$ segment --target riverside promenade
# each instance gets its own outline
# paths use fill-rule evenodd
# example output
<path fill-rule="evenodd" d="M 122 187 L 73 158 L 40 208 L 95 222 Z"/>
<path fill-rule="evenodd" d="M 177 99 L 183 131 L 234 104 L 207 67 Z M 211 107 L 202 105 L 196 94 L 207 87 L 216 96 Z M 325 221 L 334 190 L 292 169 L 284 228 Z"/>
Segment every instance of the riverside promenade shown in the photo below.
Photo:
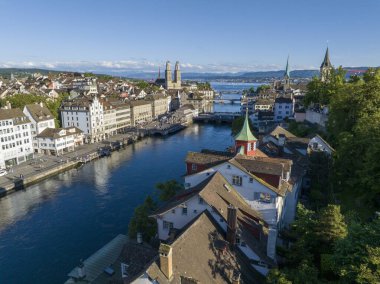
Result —
<path fill-rule="evenodd" d="M 13 166 L 6 175 L 0 177 L 0 198 L 11 192 L 18 189 L 22 189 L 41 180 L 78 166 L 85 162 L 87 162 L 99 157 L 98 152 L 99 148 L 107 146 L 115 142 L 122 142 L 125 146 L 137 140 L 137 135 L 133 132 L 129 133 L 123 134 L 118 134 L 98 143 L 86 144 L 79 146 L 73 151 L 60 156 L 56 156 L 40 154 L 34 154 L 34 158 L 18 165 Z"/>

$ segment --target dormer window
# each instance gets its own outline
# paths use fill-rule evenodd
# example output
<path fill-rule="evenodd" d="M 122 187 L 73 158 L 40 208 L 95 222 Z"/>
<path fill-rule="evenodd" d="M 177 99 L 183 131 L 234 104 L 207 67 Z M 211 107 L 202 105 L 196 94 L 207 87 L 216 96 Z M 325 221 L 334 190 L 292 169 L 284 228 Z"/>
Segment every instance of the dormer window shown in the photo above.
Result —
<path fill-rule="evenodd" d="M 235 185 L 241 186 L 242 184 L 242 178 L 241 176 L 233 175 L 232 180 L 232 184 Z"/>
<path fill-rule="evenodd" d="M 188 207 L 183 207 L 182 210 L 182 215 L 187 215 L 187 211 L 188 213 L 187 208 Z"/>

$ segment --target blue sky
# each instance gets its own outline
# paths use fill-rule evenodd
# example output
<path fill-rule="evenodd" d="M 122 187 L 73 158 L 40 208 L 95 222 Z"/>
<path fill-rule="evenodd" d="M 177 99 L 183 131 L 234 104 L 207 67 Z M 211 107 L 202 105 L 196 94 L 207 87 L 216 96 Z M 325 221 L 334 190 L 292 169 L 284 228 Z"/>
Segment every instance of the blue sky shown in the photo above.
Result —
<path fill-rule="evenodd" d="M 222 72 L 277 70 L 284 68 L 289 53 L 291 69 L 319 68 L 328 40 L 332 63 L 337 66 L 380 66 L 380 24 L 378 17 L 380 10 L 380 0 L 353 1 L 329 0 L 248 0 L 244 1 L 234 0 L 175 0 L 109 0 L 105 1 L 87 0 L 32 0 L 0 0 L 0 23 L 1 27 L 0 54 L 0 67 L 44 67 L 60 69 L 72 68 L 82 71 L 120 71 L 133 70 L 154 71 L 167 60 L 181 62 L 183 71 L 207 72 L 211 71 Z"/>

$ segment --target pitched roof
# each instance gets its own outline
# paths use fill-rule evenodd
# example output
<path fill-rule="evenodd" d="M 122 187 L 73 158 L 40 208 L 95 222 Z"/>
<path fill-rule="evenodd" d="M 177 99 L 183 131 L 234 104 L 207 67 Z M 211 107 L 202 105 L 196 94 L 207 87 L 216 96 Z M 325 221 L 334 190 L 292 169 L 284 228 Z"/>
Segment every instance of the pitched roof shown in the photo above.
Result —
<path fill-rule="evenodd" d="M 76 127 L 69 127 L 65 128 L 48 128 L 44 129 L 41 133 L 36 136 L 36 137 L 41 138 L 51 138 L 55 139 L 60 138 L 67 136 L 83 133 L 83 131 Z M 61 135 L 60 132 L 63 130 L 65 130 L 64 134 Z"/>
<path fill-rule="evenodd" d="M 329 54 L 329 48 L 327 47 L 325 54 L 324 60 L 323 61 L 321 65 L 321 68 L 326 67 L 332 67 L 332 65 L 330 61 Z"/>
<path fill-rule="evenodd" d="M 277 138 L 281 135 L 279 134 L 285 135 L 286 138 L 295 137 L 296 137 L 296 136 L 282 127 L 280 126 L 276 126 L 276 128 L 269 134 Z"/>
<path fill-rule="evenodd" d="M 14 125 L 21 124 L 29 123 L 30 121 L 26 115 L 19 109 L 17 108 L 13 108 L 15 109 L 0 109 L 0 120 L 8 120 L 12 119 L 14 124 Z"/>
<path fill-rule="evenodd" d="M 275 103 L 289 103 L 287 104 L 293 103 L 293 100 L 291 98 L 283 97 L 279 97 L 275 99 Z"/>
<path fill-rule="evenodd" d="M 235 136 L 235 140 L 242 141 L 252 141 L 257 140 L 255 137 L 252 133 L 249 125 L 248 114 L 248 107 L 247 109 L 243 126 L 239 133 Z"/>
<path fill-rule="evenodd" d="M 235 166 L 257 181 L 268 188 L 269 189 L 281 196 L 285 196 L 288 190 L 288 188 L 282 185 L 285 182 L 280 183 L 280 185 L 279 187 L 275 187 L 271 185 L 267 182 L 249 171 L 241 164 L 234 158 L 228 161 L 228 162 Z"/>
<path fill-rule="evenodd" d="M 172 279 L 168 280 L 160 269 L 158 260 L 152 263 L 147 270 L 149 277 L 155 280 L 159 283 L 180 283 L 182 277 L 187 277 L 200 282 L 198 283 L 230 283 L 234 271 L 237 270 L 241 272 L 242 281 L 245 283 L 254 283 L 257 281 L 252 266 L 248 265 L 241 255 L 230 249 L 224 237 L 225 234 L 208 211 L 203 211 L 171 245 L 172 250 L 173 274 Z"/>
<path fill-rule="evenodd" d="M 28 111 L 31 115 L 34 121 L 39 122 L 43 121 L 48 120 L 54 119 L 54 117 L 48 108 L 44 107 L 37 103 L 33 104 L 30 104 L 25 106 Z"/>
<path fill-rule="evenodd" d="M 188 152 L 185 162 L 187 163 L 191 163 L 200 165 L 209 166 L 210 167 L 224 162 L 230 159 L 233 156 L 229 155 L 220 153 L 196 152 Z"/>
<path fill-rule="evenodd" d="M 94 254 L 84 261 L 85 268 L 86 274 L 85 280 L 87 280 L 87 282 L 91 282 L 95 280 L 99 275 L 103 273 L 104 269 L 108 267 L 110 264 L 114 263 L 119 256 L 123 246 L 127 241 L 127 237 L 121 234 L 116 237 L 110 242 L 108 243 Z M 68 275 L 70 277 L 79 278 L 78 269 L 74 268 Z"/>

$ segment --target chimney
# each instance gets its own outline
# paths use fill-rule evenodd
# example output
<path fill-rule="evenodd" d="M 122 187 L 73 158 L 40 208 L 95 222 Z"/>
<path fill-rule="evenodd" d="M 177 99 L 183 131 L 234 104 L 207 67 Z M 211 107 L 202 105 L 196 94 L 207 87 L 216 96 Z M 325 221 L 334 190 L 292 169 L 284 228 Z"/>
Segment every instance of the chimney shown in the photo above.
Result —
<path fill-rule="evenodd" d="M 160 264 L 160 268 L 164 275 L 170 280 L 172 277 L 173 273 L 172 254 L 172 248 L 170 245 L 161 243 L 159 248 Z"/>
<path fill-rule="evenodd" d="M 237 223 L 237 208 L 232 205 L 229 205 L 227 209 L 227 240 L 233 247 L 236 243 L 236 239 Z"/>
<path fill-rule="evenodd" d="M 240 284 L 240 272 L 236 270 L 235 270 L 233 274 L 231 283 L 234 284 Z"/>
<path fill-rule="evenodd" d="M 6 109 L 11 109 L 12 107 L 11 108 L 11 103 L 8 101 L 6 101 Z"/>

